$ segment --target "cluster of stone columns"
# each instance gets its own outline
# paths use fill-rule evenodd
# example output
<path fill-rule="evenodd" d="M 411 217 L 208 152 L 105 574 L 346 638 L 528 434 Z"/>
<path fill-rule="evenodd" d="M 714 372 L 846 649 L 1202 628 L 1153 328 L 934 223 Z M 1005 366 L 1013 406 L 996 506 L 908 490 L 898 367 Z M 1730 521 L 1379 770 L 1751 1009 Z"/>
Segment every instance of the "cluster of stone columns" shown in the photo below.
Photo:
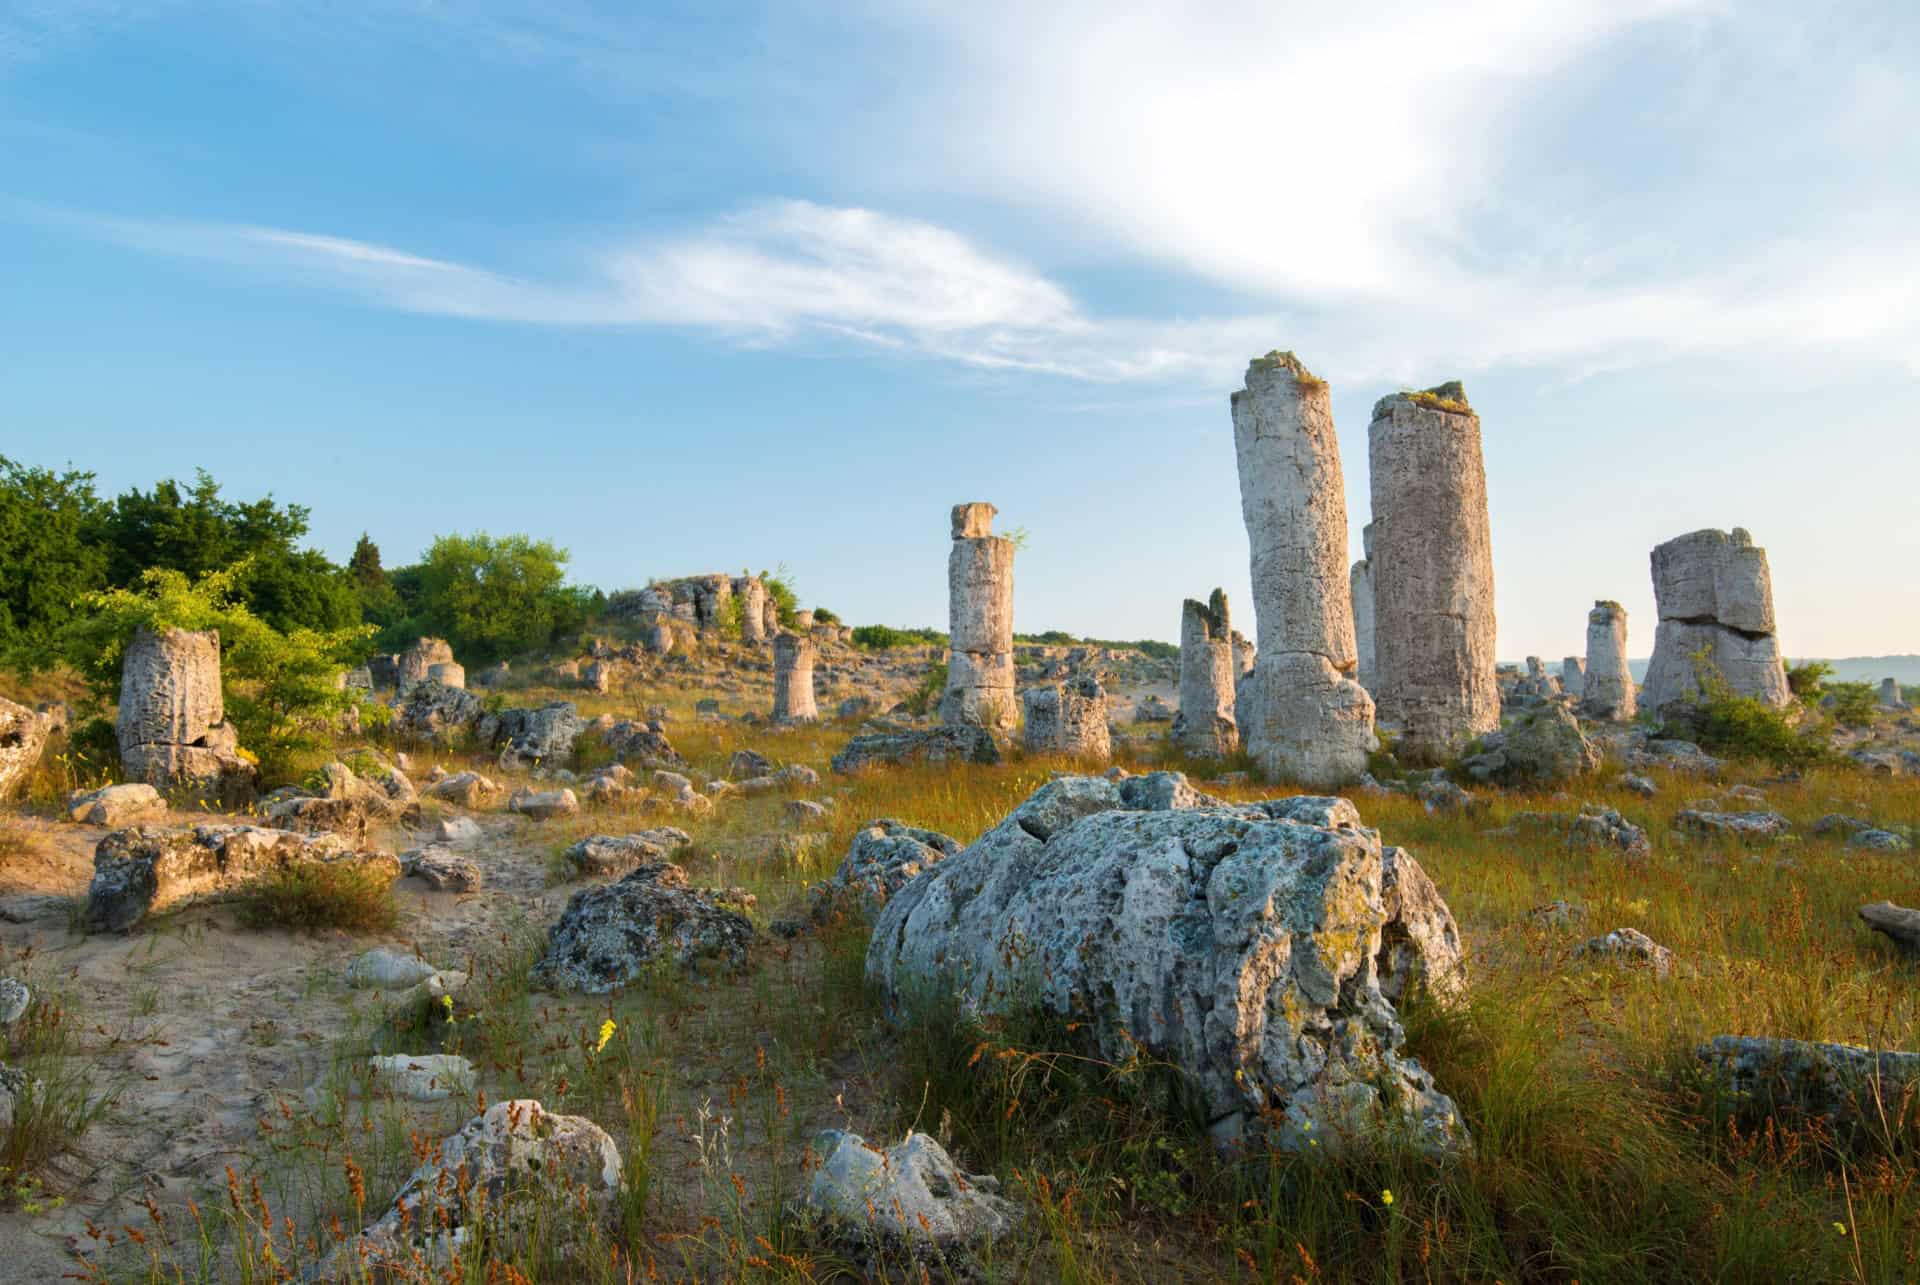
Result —
<path fill-rule="evenodd" d="M 1499 694 L 1496 680 L 1494 590 L 1489 519 L 1480 423 L 1457 382 L 1421 392 L 1390 395 L 1377 402 L 1369 432 L 1374 608 L 1375 697 L 1381 721 L 1399 728 L 1398 753 L 1410 763 L 1439 762 L 1456 756 L 1471 739 L 1499 727 Z"/>
<path fill-rule="evenodd" d="M 1217 587 L 1206 604 L 1190 598 L 1183 603 L 1180 641 L 1179 708 L 1171 728 L 1172 739 L 1187 754 L 1200 758 L 1228 756 L 1239 749 L 1240 735 L 1236 720 L 1236 686 L 1241 676 L 1226 594 Z"/>
<path fill-rule="evenodd" d="M 780 632 L 773 639 L 774 669 L 774 699 L 773 720 L 778 723 L 812 722 L 818 720 L 813 671 L 816 649 L 810 637 L 790 632 Z"/>
<path fill-rule="evenodd" d="M 1013 567 L 1015 550 L 1012 541 L 992 534 L 992 522 L 998 510 L 988 502 L 956 504 L 951 513 L 952 546 L 949 559 L 950 641 L 947 681 L 938 712 L 943 723 L 1001 730 L 1012 728 L 1017 716 L 1013 646 Z"/>
<path fill-rule="evenodd" d="M 1245 685 L 1250 698 L 1235 710 L 1245 747 L 1266 772 L 1320 789 L 1350 783 L 1365 771 L 1367 754 L 1376 747 L 1373 701 L 1354 678 L 1358 666 L 1350 592 L 1344 486 L 1327 385 L 1310 373 L 1292 353 L 1274 352 L 1250 362 L 1243 388 L 1230 398 L 1243 514 L 1248 533 L 1257 636 L 1255 663 Z"/>

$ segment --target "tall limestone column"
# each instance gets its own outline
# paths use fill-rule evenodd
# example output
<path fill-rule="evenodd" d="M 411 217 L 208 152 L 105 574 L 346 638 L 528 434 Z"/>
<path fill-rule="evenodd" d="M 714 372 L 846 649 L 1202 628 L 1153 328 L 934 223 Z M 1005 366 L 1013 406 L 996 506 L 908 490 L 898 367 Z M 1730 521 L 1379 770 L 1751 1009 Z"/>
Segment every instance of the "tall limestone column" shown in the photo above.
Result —
<path fill-rule="evenodd" d="M 1350 784 L 1365 771 L 1367 754 L 1376 747 L 1373 701 L 1355 679 L 1357 660 L 1347 558 L 1347 519 L 1341 465 L 1326 383 L 1313 376 L 1291 353 L 1276 351 L 1250 362 L 1243 389 L 1232 394 L 1231 407 L 1244 521 L 1248 531 L 1257 634 L 1254 668 L 1245 686 L 1251 698 L 1236 712 L 1245 746 L 1267 774 L 1294 779 L 1314 789 Z"/>
<path fill-rule="evenodd" d="M 1457 381 L 1423 392 L 1390 395 L 1377 402 L 1369 433 L 1371 500 L 1378 557 L 1375 573 L 1375 694 L 1381 720 L 1399 726 L 1398 753 L 1410 763 L 1435 763 L 1454 757 L 1475 737 L 1499 728 L 1500 702 L 1496 679 L 1494 589 L 1488 504 L 1479 422 Z"/>
<path fill-rule="evenodd" d="M 748 643 L 764 642 L 770 635 L 766 621 L 766 608 L 770 599 L 763 582 L 756 576 L 735 577 L 731 583 L 733 597 L 740 605 L 740 617 L 741 641 Z"/>
<path fill-rule="evenodd" d="M 998 510 L 988 502 L 956 504 L 951 515 L 953 541 L 949 559 L 950 643 L 947 683 L 938 711 L 943 724 L 977 726 L 998 730 L 1011 729 L 1017 718 L 1013 649 L 1013 542 L 992 534 L 992 522 Z"/>
<path fill-rule="evenodd" d="M 813 722 L 818 720 L 813 673 L 815 646 L 810 637 L 782 631 L 774 639 L 774 701 L 773 718 L 776 723 Z"/>
<path fill-rule="evenodd" d="M 1180 706 L 1170 730 L 1174 743 L 1193 757 L 1223 757 L 1237 751 L 1240 740 L 1235 711 L 1235 686 L 1239 677 L 1227 598 L 1222 589 L 1215 588 L 1207 604 L 1192 599 L 1183 602 L 1178 700 Z"/>
<path fill-rule="evenodd" d="M 1729 533 L 1705 528 L 1657 545 L 1650 557 L 1659 620 L 1642 702 L 1657 718 L 1669 719 L 1694 699 L 1698 690 L 1695 656 L 1703 651 L 1706 662 L 1723 677 L 1736 694 L 1754 697 L 1773 707 L 1784 707 L 1792 699 L 1777 641 L 1769 568 L 1765 551 L 1754 544 L 1748 532 L 1737 527 Z"/>
<path fill-rule="evenodd" d="M 1636 688 L 1629 669 L 1626 650 L 1628 619 L 1626 611 L 1618 602 L 1599 599 L 1589 613 L 1584 685 L 1581 697 L 1582 712 L 1595 720 L 1630 721 L 1637 712 Z"/>
<path fill-rule="evenodd" d="M 1371 695 L 1377 686 L 1375 658 L 1375 586 L 1373 564 L 1373 524 L 1369 523 L 1362 529 L 1364 558 L 1354 563 L 1350 575 L 1350 585 L 1358 666 L 1356 679 Z"/>

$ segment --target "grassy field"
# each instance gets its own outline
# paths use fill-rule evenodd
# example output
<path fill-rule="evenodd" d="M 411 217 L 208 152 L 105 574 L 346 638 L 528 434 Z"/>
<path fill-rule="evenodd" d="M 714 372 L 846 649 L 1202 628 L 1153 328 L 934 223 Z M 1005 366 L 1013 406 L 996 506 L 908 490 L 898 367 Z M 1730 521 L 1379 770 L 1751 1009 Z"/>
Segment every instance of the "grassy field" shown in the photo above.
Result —
<path fill-rule="evenodd" d="M 1898 1281 L 1919 1277 L 1920 1217 L 1911 1118 L 1897 1103 L 1881 1136 L 1842 1144 L 1815 1125 L 1728 1107 L 1705 1079 L 1693 1051 L 1714 1034 L 1757 1034 L 1915 1048 L 1916 975 L 1854 916 L 1865 901 L 1920 902 L 1914 855 L 1855 851 L 1810 831 L 1828 811 L 1920 825 L 1920 781 L 1827 769 L 1781 784 L 1756 767 L 1716 784 L 1668 776 L 1644 799 L 1603 775 L 1571 796 L 1491 795 L 1480 812 L 1432 817 L 1406 796 L 1356 796 L 1364 820 L 1416 855 L 1460 919 L 1473 974 L 1467 1001 L 1445 1012 L 1421 1002 L 1404 1013 L 1412 1048 L 1463 1110 L 1478 1145 L 1471 1156 L 1436 1166 L 1388 1140 L 1339 1160 L 1270 1155 L 1228 1165 L 1209 1149 L 1166 1068 L 1089 1062 L 1044 1022 L 1016 1017 L 986 1028 L 930 1011 L 902 1031 L 886 1026 L 863 986 L 864 928 L 842 920 L 792 941 L 766 937 L 743 975 L 663 973 L 609 999 L 547 996 L 527 987 L 546 924 L 523 920 L 469 960 L 476 976 L 454 1014 L 361 1012 L 331 1053 L 335 1085 L 317 1101 L 289 1101 L 262 1122 L 259 1150 L 190 1217 L 156 1210 L 143 1227 L 103 1229 L 83 1275 L 98 1281 L 287 1280 L 384 1208 L 422 1150 L 468 1116 L 476 1102 L 404 1105 L 352 1083 L 368 1052 L 460 1051 L 480 1066 L 484 1101 L 526 1096 L 602 1123 L 622 1147 L 628 1182 L 611 1225 L 585 1221 L 560 1198 L 540 1207 L 514 1245 L 469 1242 L 455 1263 L 420 1266 L 418 1280 L 859 1280 L 854 1266 L 783 1213 L 804 1179 L 807 1142 L 820 1127 L 849 1127 L 880 1143 L 918 1127 L 947 1141 L 965 1169 L 995 1173 L 1027 1212 L 1020 1232 L 974 1264 L 877 1265 L 874 1278 L 1099 1281 Z M 693 690 L 582 700 L 583 713 L 667 704 L 674 743 L 696 768 L 718 776 L 740 746 L 823 772 L 818 790 L 729 801 L 687 827 L 696 843 L 681 859 L 694 883 L 746 886 L 761 924 L 800 913 L 807 885 L 833 871 L 859 827 L 886 815 L 970 841 L 1066 764 L 1038 760 L 832 778 L 826 762 L 854 729 L 833 723 L 782 732 L 692 719 Z M 1738 780 L 1760 785 L 1795 835 L 1759 846 L 1684 838 L 1670 829 L 1675 811 Z M 1612 805 L 1654 836 L 1651 858 L 1570 849 L 1550 830 L 1508 827 L 1514 813 Z M 1617 927 L 1637 927 L 1676 954 L 1669 979 L 1574 959 L 1579 942 Z M 544 827 L 522 822 L 512 841 L 556 854 L 579 835 L 643 829 L 661 818 L 599 808 Z M 795 831 L 782 809 L 791 796 L 834 800 L 827 824 Z M 1562 899 L 1584 917 L 1551 925 L 1528 912 Z M 1137 748 L 1128 767 L 1184 766 L 1153 748 Z M 1246 784 L 1207 788 L 1240 799 L 1288 791 Z"/>

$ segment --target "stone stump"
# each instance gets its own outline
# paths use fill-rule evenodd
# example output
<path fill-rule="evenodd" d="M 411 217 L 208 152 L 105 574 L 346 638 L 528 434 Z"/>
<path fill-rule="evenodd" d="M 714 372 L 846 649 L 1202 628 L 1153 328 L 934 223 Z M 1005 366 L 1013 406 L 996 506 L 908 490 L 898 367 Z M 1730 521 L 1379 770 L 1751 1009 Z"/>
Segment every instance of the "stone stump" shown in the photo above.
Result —
<path fill-rule="evenodd" d="M 1897 709 L 1905 709 L 1905 704 L 1901 697 L 1900 685 L 1894 677 L 1886 677 L 1881 683 L 1878 695 L 1878 703 L 1882 708 Z"/>
<path fill-rule="evenodd" d="M 1060 684 L 1029 688 L 1022 695 L 1025 717 L 1024 744 L 1029 753 L 1061 754 L 1081 759 L 1103 762 L 1111 757 L 1108 702 L 1103 686 L 1092 676 L 1082 676 Z"/>
<path fill-rule="evenodd" d="M 812 722 L 818 719 L 814 688 L 813 668 L 816 648 L 810 637 L 784 631 L 774 638 L 774 721 L 779 723 Z"/>
<path fill-rule="evenodd" d="M 742 642 L 757 643 L 765 641 L 769 635 L 766 617 L 770 599 L 764 584 L 758 577 L 745 576 L 732 579 L 733 598 L 739 603 L 741 636 Z"/>
<path fill-rule="evenodd" d="M 1729 533 L 1705 528 L 1657 545 L 1650 556 L 1659 621 L 1641 704 L 1664 722 L 1684 712 L 1700 693 L 1695 657 L 1719 674 L 1736 695 L 1753 697 L 1772 707 L 1784 707 L 1792 700 L 1778 646 L 1768 564 L 1764 550 L 1754 545 L 1747 531 L 1736 528 Z"/>
<path fill-rule="evenodd" d="M 463 666 L 450 660 L 433 664 L 428 667 L 427 678 L 448 687 L 465 690 L 466 685 L 466 674 Z"/>
<path fill-rule="evenodd" d="M 116 733 L 124 774 L 131 782 L 144 782 L 164 792 L 187 791 L 210 803 L 239 807 L 252 799 L 257 773 L 254 767 L 238 754 L 237 734 L 224 720 L 218 631 L 140 630 L 129 643 L 124 658 Z"/>
<path fill-rule="evenodd" d="M 1594 720 L 1629 721 L 1637 714 L 1637 694 L 1626 656 L 1627 612 L 1618 602 L 1598 600 L 1588 615 L 1587 650 L 1581 711 Z"/>
<path fill-rule="evenodd" d="M 1327 789 L 1351 783 L 1365 771 L 1368 753 L 1376 747 L 1373 701 L 1355 679 L 1358 664 L 1347 560 L 1347 520 L 1342 473 L 1327 384 L 1312 375 L 1291 353 L 1274 352 L 1249 364 L 1244 388 L 1232 394 L 1231 405 L 1243 517 L 1248 532 L 1258 651 L 1248 682 L 1251 709 L 1235 708 L 1243 743 L 1265 772 Z"/>
<path fill-rule="evenodd" d="M 1235 658 L 1228 600 L 1224 592 L 1216 587 L 1207 603 L 1189 599 L 1183 603 L 1180 653 L 1179 708 L 1170 730 L 1174 742 L 1186 753 L 1197 758 L 1219 758 L 1237 751 L 1240 739 L 1235 710 L 1235 685 L 1240 675 Z"/>
<path fill-rule="evenodd" d="M 1399 754 L 1411 763 L 1441 762 L 1457 755 L 1471 739 L 1499 727 L 1500 703 L 1495 673 L 1495 613 L 1490 531 L 1480 423 L 1457 382 L 1422 392 L 1390 395 L 1377 402 L 1369 432 L 1371 498 L 1378 563 L 1375 572 L 1375 659 L 1380 719 L 1400 727 Z"/>
<path fill-rule="evenodd" d="M 449 644 L 442 639 L 423 637 L 398 656 L 396 682 L 399 694 L 404 696 L 415 684 L 430 679 L 433 665 L 454 663 L 455 659 Z"/>
<path fill-rule="evenodd" d="M 939 710 L 942 723 L 1002 730 L 1011 728 L 1016 717 L 1013 645 L 1013 542 L 991 534 L 996 508 L 988 502 L 958 504 L 952 511 L 952 547 L 949 560 L 950 640 L 947 681 Z"/>

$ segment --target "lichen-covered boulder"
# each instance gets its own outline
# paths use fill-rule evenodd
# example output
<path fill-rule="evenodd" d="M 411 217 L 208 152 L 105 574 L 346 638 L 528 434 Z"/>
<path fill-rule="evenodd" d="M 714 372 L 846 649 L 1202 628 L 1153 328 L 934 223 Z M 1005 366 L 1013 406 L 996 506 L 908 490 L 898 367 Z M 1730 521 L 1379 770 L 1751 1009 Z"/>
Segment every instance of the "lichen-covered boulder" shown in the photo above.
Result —
<path fill-rule="evenodd" d="M 168 811 L 167 800 L 152 786 L 144 782 L 109 786 L 90 791 L 78 791 L 68 797 L 66 804 L 70 819 L 77 823 L 116 828 L 123 827 L 135 821 L 153 818 Z"/>
<path fill-rule="evenodd" d="M 500 748 L 500 764 L 503 770 L 525 765 L 561 766 L 572 760 L 576 741 L 587 728 L 572 702 L 554 702 L 537 709 L 513 708 L 482 716 L 476 723 L 475 738 L 487 746 Z"/>
<path fill-rule="evenodd" d="M 1645 969 L 1658 979 L 1665 979 L 1673 968 L 1673 953 L 1638 930 L 1628 927 L 1615 929 L 1601 936 L 1589 939 L 1574 951 L 1574 958 L 1599 961 L 1626 967 Z"/>
<path fill-rule="evenodd" d="M 938 1141 L 926 1134 L 912 1131 L 903 1141 L 882 1150 L 851 1133 L 828 1129 L 814 1139 L 809 1150 L 817 1161 L 795 1210 L 829 1240 L 851 1251 L 857 1259 L 904 1259 L 940 1268 L 944 1276 L 954 1256 L 974 1250 L 1011 1230 L 1020 1217 L 1017 1208 L 999 1195 L 998 1179 L 990 1176 L 963 1173 Z"/>
<path fill-rule="evenodd" d="M 438 1145 L 434 1154 L 415 1170 L 382 1217 L 329 1256 L 317 1275 L 322 1282 L 376 1280 L 414 1274 L 416 1256 L 430 1266 L 443 1269 L 471 1239 L 482 1235 L 508 1244 L 545 1220 L 556 1203 L 583 1208 L 591 1216 L 605 1216 L 619 1190 L 622 1164 L 617 1146 L 605 1130 L 584 1117 L 551 1114 L 535 1099 L 497 1102 Z"/>
<path fill-rule="evenodd" d="M 1878 1131 L 1893 1119 L 1895 1105 L 1906 1102 L 1920 1081 L 1920 1053 L 1876 1050 L 1843 1044 L 1771 1038 L 1720 1035 L 1698 1050 L 1698 1055 L 1745 1110 L 1775 1113 L 1782 1111 L 1821 1118 L 1836 1132 L 1846 1136 L 1862 1129 Z"/>
<path fill-rule="evenodd" d="M 247 825 L 204 825 L 178 830 L 141 827 L 113 831 L 97 844 L 85 918 L 88 931 L 126 931 L 148 915 L 188 901 L 229 891 L 282 868 L 309 863 L 350 863 L 368 868 L 391 880 L 400 877 L 400 865 L 391 853 L 356 848 L 333 833 L 311 836 Z"/>
<path fill-rule="evenodd" d="M 663 726 L 656 722 L 641 723 L 630 721 L 621 721 L 613 724 L 602 733 L 602 741 L 621 763 L 636 764 L 645 769 L 667 769 L 684 768 L 687 762 L 674 748 L 665 733 Z"/>
<path fill-rule="evenodd" d="M 1584 734 L 1572 712 L 1561 702 L 1547 702 L 1529 707 L 1508 726 L 1481 739 L 1480 749 L 1465 759 L 1463 768 L 1477 780 L 1513 785 L 1548 785 L 1566 782 L 1597 770 L 1602 754 Z"/>
<path fill-rule="evenodd" d="M 21 793 L 43 754 L 49 731 L 49 719 L 35 711 L 5 698 L 0 698 L 0 800 L 12 798 Z"/>
<path fill-rule="evenodd" d="M 472 729 L 484 710 L 482 698 L 462 688 L 452 687 L 427 678 L 406 686 L 396 700 L 392 731 L 395 736 L 443 746 L 451 744 Z"/>
<path fill-rule="evenodd" d="M 624 835 L 594 835 L 583 838 L 565 850 L 564 857 L 574 870 L 583 875 L 599 877 L 621 877 L 647 862 L 665 862 L 672 853 L 689 845 L 692 839 L 686 832 L 674 827 L 660 827 Z"/>
<path fill-rule="evenodd" d="M 617 882 L 576 892 L 549 933 L 546 951 L 534 969 L 535 981 L 551 990 L 607 994 L 632 982 L 658 961 L 670 961 L 689 968 L 704 959 L 716 959 L 733 968 L 743 967 L 755 932 L 750 920 L 721 904 L 713 892 L 689 888 L 684 871 L 668 862 L 644 863 Z"/>
<path fill-rule="evenodd" d="M 831 761 L 832 770 L 839 774 L 852 774 L 871 767 L 916 764 L 965 763 L 989 765 L 1001 762 L 1000 746 L 985 727 L 954 725 L 925 729 L 913 729 L 889 725 L 877 725 L 874 730 L 855 735 Z"/>
<path fill-rule="evenodd" d="M 809 889 L 810 913 L 818 921 L 841 909 L 851 909 L 871 918 L 902 886 L 943 860 L 959 852 L 962 845 L 946 834 L 913 827 L 890 817 L 873 821 L 853 837 L 847 854 L 833 876 Z"/>
<path fill-rule="evenodd" d="M 1792 823 L 1779 813 L 1763 810 L 1724 812 L 1702 808 L 1680 810 L 1675 817 L 1675 826 L 1680 830 L 1697 834 L 1727 836 L 1745 840 L 1777 838 L 1789 832 Z"/>
<path fill-rule="evenodd" d="M 1187 1071 L 1223 1145 L 1263 1127 L 1283 1149 L 1328 1146 L 1391 1121 L 1405 1125 L 1423 1150 L 1446 1153 L 1468 1144 L 1464 1125 L 1424 1068 L 1400 1051 L 1404 1032 L 1380 982 L 1383 951 L 1395 940 L 1416 951 L 1432 932 L 1390 927 L 1385 856 L 1378 837 L 1343 798 L 1295 797 L 1235 806 L 1197 796 L 1176 773 L 1124 779 L 1065 777 L 1050 781 L 980 840 L 898 889 L 878 916 L 867 957 L 867 974 L 896 1012 L 930 986 L 949 988 L 966 1004 L 984 1008 L 1033 1005 L 1081 1027 L 1100 1055 L 1119 1061 L 1143 1052 Z M 1412 886 L 1412 857 L 1402 852 L 1394 860 L 1402 901 Z M 1448 975 L 1453 964 L 1435 959 L 1427 975 Z"/>

